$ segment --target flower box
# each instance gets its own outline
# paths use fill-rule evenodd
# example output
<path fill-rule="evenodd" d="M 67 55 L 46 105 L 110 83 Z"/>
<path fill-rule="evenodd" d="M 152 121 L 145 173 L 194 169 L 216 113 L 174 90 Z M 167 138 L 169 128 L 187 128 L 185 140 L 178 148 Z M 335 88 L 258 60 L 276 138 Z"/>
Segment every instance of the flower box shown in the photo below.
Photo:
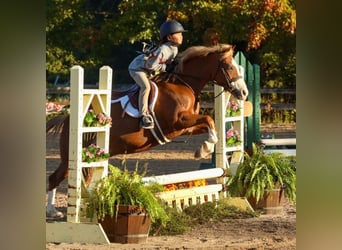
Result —
<path fill-rule="evenodd" d="M 237 146 L 241 144 L 241 140 L 239 131 L 234 129 L 232 126 L 226 133 L 226 145 L 229 147 Z"/>
<path fill-rule="evenodd" d="M 91 163 L 92 162 L 96 162 L 103 161 L 109 158 L 109 153 L 105 152 L 106 151 L 95 144 L 90 144 L 87 148 L 83 148 L 82 151 L 82 161 L 85 162 Z"/>
<path fill-rule="evenodd" d="M 108 116 L 102 112 L 95 114 L 94 110 L 90 109 L 89 109 L 84 118 L 83 123 L 85 127 L 99 127 L 106 126 L 108 123 L 111 127 L 112 122 L 112 118 L 109 116 Z"/>
<path fill-rule="evenodd" d="M 234 100 L 227 102 L 226 111 L 226 117 L 232 117 L 241 115 L 241 107 L 239 103 L 235 100 Z"/>

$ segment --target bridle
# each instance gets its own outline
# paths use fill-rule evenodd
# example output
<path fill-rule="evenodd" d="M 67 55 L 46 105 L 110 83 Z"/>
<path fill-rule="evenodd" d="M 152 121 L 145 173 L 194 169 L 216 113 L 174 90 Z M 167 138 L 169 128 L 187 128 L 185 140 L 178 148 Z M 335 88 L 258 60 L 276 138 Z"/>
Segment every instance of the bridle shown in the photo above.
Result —
<path fill-rule="evenodd" d="M 242 78 L 242 76 L 232 77 L 228 74 L 226 70 L 228 70 L 232 69 L 232 66 L 226 64 L 221 60 L 220 59 L 218 66 L 218 67 L 216 71 L 214 79 L 216 78 L 220 70 L 221 70 L 224 77 L 226 81 L 227 86 L 227 90 L 230 91 L 234 91 L 235 87 L 235 81 L 236 81 Z M 213 80 L 211 81 L 217 84 L 217 81 L 215 80 Z M 226 90 L 226 89 L 224 86 L 223 88 Z"/>
<path fill-rule="evenodd" d="M 240 79 L 242 78 L 242 76 L 232 77 L 226 71 L 232 69 L 232 66 L 225 63 L 224 63 L 222 59 L 220 59 L 219 62 L 218 67 L 215 74 L 214 79 L 216 78 L 220 70 L 221 70 L 224 77 L 226 81 L 227 87 L 226 89 L 223 85 L 223 90 L 213 98 L 216 98 L 222 94 L 223 92 L 227 90 L 236 96 L 240 96 L 241 95 L 238 91 L 235 86 L 235 82 Z M 217 83 L 216 79 L 211 81 L 215 84 L 217 84 Z"/>
<path fill-rule="evenodd" d="M 208 80 L 208 82 L 213 82 L 211 83 L 217 84 L 216 78 L 220 71 L 221 71 L 226 81 L 227 88 L 226 89 L 223 85 L 223 90 L 217 95 L 213 98 L 216 98 L 222 94 L 223 92 L 227 90 L 235 95 L 239 95 L 238 91 L 235 86 L 235 81 L 236 81 L 242 78 L 242 76 L 232 77 L 228 74 L 226 70 L 232 69 L 232 66 L 225 63 L 224 63 L 222 59 L 220 59 L 219 62 L 216 72 L 213 78 L 213 80 Z M 195 93 L 192 87 L 183 79 L 179 76 L 189 77 L 198 80 L 202 81 L 205 80 L 201 78 L 196 76 L 180 73 L 173 72 L 170 74 L 174 74 L 176 78 L 180 81 L 191 90 L 194 95 Z"/>

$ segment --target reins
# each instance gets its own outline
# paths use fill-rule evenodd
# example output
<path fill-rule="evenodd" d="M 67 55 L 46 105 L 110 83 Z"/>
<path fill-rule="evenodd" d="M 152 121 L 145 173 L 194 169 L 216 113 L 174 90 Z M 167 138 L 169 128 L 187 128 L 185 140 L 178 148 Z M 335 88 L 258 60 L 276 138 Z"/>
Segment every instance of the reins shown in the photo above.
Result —
<path fill-rule="evenodd" d="M 179 80 L 192 91 L 192 92 L 195 96 L 195 93 L 192 87 L 184 80 L 179 76 L 180 74 L 178 73 L 173 73 L 178 80 Z M 183 76 L 187 76 L 183 74 L 182 74 Z M 193 77 L 189 75 L 187 75 L 190 77 Z"/>
<path fill-rule="evenodd" d="M 229 75 L 225 70 L 227 67 L 227 65 L 223 65 L 223 64 L 222 60 L 219 60 L 219 62 L 214 78 L 215 79 L 220 70 L 221 70 L 224 77 L 226 81 L 227 85 L 229 91 L 233 91 L 235 86 L 234 87 L 234 82 L 243 77 L 241 76 L 240 76 L 232 78 Z M 195 93 L 192 87 L 183 79 L 179 76 L 189 77 L 200 81 L 204 80 L 196 76 L 180 73 L 172 72 L 171 74 L 175 75 L 176 78 L 182 83 L 190 89 L 195 96 Z M 214 99 L 215 99 L 221 95 L 225 90 L 224 88 L 219 94 L 214 97 Z M 212 83 L 217 84 L 217 81 L 215 80 L 209 80 L 209 82 L 214 82 Z"/>

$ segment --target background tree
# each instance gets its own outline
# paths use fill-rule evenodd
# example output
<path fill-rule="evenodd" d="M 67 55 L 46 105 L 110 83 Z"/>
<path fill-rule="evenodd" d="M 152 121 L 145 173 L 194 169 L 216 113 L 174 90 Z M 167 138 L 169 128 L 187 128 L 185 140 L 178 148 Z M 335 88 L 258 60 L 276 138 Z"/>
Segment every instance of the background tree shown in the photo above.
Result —
<path fill-rule="evenodd" d="M 85 78 L 92 82 L 96 81 L 98 68 L 105 64 L 114 68 L 114 83 L 127 83 L 132 82 L 128 74 L 127 67 L 129 63 L 142 47 L 141 41 L 159 41 L 158 33 L 160 24 L 167 19 L 178 19 L 188 31 L 184 35 L 184 41 L 180 51 L 192 45 L 219 43 L 229 43 L 235 45 L 237 50 L 243 51 L 250 61 L 261 64 L 263 75 L 262 84 L 271 87 L 295 87 L 295 48 L 296 16 L 294 0 L 255 0 L 209 1 L 205 0 L 193 1 L 184 1 L 172 0 L 168 1 L 148 0 L 124 0 L 120 1 L 110 0 L 47 0 L 47 24 L 46 28 L 47 40 L 47 76 L 53 76 L 47 80 L 52 81 L 56 74 L 67 75 L 71 66 L 77 64 L 85 67 Z"/>

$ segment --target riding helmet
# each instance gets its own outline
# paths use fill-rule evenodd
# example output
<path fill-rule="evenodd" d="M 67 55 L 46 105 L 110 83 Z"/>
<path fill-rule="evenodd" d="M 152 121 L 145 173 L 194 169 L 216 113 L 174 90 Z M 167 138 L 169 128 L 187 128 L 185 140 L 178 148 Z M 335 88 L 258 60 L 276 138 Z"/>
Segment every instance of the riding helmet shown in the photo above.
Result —
<path fill-rule="evenodd" d="M 182 32 L 186 32 L 183 27 L 179 22 L 174 20 L 170 20 L 163 23 L 160 27 L 160 35 L 161 39 L 162 39 L 168 35 L 175 33 Z"/>

